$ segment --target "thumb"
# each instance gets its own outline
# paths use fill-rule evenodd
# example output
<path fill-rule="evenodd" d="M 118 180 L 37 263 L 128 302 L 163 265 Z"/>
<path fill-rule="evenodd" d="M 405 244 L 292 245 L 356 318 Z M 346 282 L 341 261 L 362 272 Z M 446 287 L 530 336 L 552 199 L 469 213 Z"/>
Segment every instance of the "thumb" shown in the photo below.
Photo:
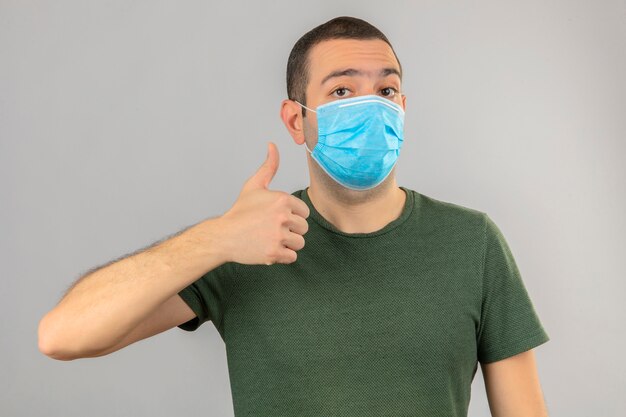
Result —
<path fill-rule="evenodd" d="M 279 165 L 279 155 L 277 147 L 273 142 L 268 142 L 268 152 L 265 161 L 257 171 L 246 183 L 244 188 L 248 190 L 262 188 L 267 189 L 277 170 Z"/>

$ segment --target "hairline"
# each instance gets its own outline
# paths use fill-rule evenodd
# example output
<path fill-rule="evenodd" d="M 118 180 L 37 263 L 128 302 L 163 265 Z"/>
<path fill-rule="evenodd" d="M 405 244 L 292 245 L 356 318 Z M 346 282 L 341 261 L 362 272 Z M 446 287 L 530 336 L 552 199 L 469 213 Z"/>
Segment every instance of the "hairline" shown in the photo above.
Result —
<path fill-rule="evenodd" d="M 306 105 L 307 95 L 306 93 L 310 82 L 310 61 L 311 51 L 318 45 L 324 42 L 335 40 L 349 40 L 364 41 L 379 40 L 388 45 L 391 50 L 398 65 L 399 75 L 400 80 L 402 81 L 403 70 L 401 64 L 393 47 L 389 42 L 379 37 L 374 36 L 366 38 L 357 38 L 346 36 L 336 36 L 323 39 L 311 44 L 307 51 L 306 51 L 303 68 L 305 84 L 302 93 L 302 100 L 304 105 Z"/>

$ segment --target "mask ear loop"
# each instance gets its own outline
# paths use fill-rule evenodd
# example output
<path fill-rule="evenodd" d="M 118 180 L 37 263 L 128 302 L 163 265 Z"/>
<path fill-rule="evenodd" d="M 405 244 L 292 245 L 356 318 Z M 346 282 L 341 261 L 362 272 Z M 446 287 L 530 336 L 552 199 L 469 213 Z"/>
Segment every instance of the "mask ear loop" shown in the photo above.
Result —
<path fill-rule="evenodd" d="M 311 109 L 297 101 L 298 100 L 292 100 L 304 108 L 312 112 L 316 113 L 316 111 Z"/>
<path fill-rule="evenodd" d="M 292 100 L 301 106 L 302 107 L 312 112 L 316 113 L 316 111 L 311 109 L 306 106 L 305 106 L 296 100 Z M 304 144 L 305 146 L 305 148 L 308 152 L 312 154 L 312 152 L 308 147 L 305 140 Z"/>

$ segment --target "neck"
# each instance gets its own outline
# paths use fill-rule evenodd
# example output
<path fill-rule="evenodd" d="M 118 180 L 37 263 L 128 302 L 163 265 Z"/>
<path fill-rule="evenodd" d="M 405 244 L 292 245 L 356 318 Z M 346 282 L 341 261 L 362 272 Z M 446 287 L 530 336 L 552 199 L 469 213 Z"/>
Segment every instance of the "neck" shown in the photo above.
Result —
<path fill-rule="evenodd" d="M 396 185 L 395 177 L 392 172 L 386 180 L 376 187 L 370 190 L 358 191 L 348 189 L 344 187 L 325 187 L 313 180 L 307 190 L 308 196 L 315 208 L 322 216 L 339 230 L 345 233 L 370 233 L 381 229 L 386 225 L 400 216 L 406 200 L 406 193 Z"/>

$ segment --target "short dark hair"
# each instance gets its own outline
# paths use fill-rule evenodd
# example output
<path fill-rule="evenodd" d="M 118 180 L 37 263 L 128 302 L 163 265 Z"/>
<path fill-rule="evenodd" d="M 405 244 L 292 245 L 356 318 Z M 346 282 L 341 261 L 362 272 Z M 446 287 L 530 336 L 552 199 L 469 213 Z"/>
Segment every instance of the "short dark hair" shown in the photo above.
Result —
<path fill-rule="evenodd" d="M 332 19 L 314 28 L 302 36 L 294 45 L 288 59 L 286 75 L 288 98 L 306 105 L 306 88 L 308 84 L 309 72 L 309 52 L 313 46 L 325 40 L 340 39 L 356 39 L 361 40 L 380 39 L 387 43 L 391 48 L 400 67 L 400 74 L 402 74 L 402 67 L 393 47 L 385 35 L 377 28 L 364 20 L 347 16 L 340 16 Z M 306 110 L 302 109 L 304 116 Z"/>

